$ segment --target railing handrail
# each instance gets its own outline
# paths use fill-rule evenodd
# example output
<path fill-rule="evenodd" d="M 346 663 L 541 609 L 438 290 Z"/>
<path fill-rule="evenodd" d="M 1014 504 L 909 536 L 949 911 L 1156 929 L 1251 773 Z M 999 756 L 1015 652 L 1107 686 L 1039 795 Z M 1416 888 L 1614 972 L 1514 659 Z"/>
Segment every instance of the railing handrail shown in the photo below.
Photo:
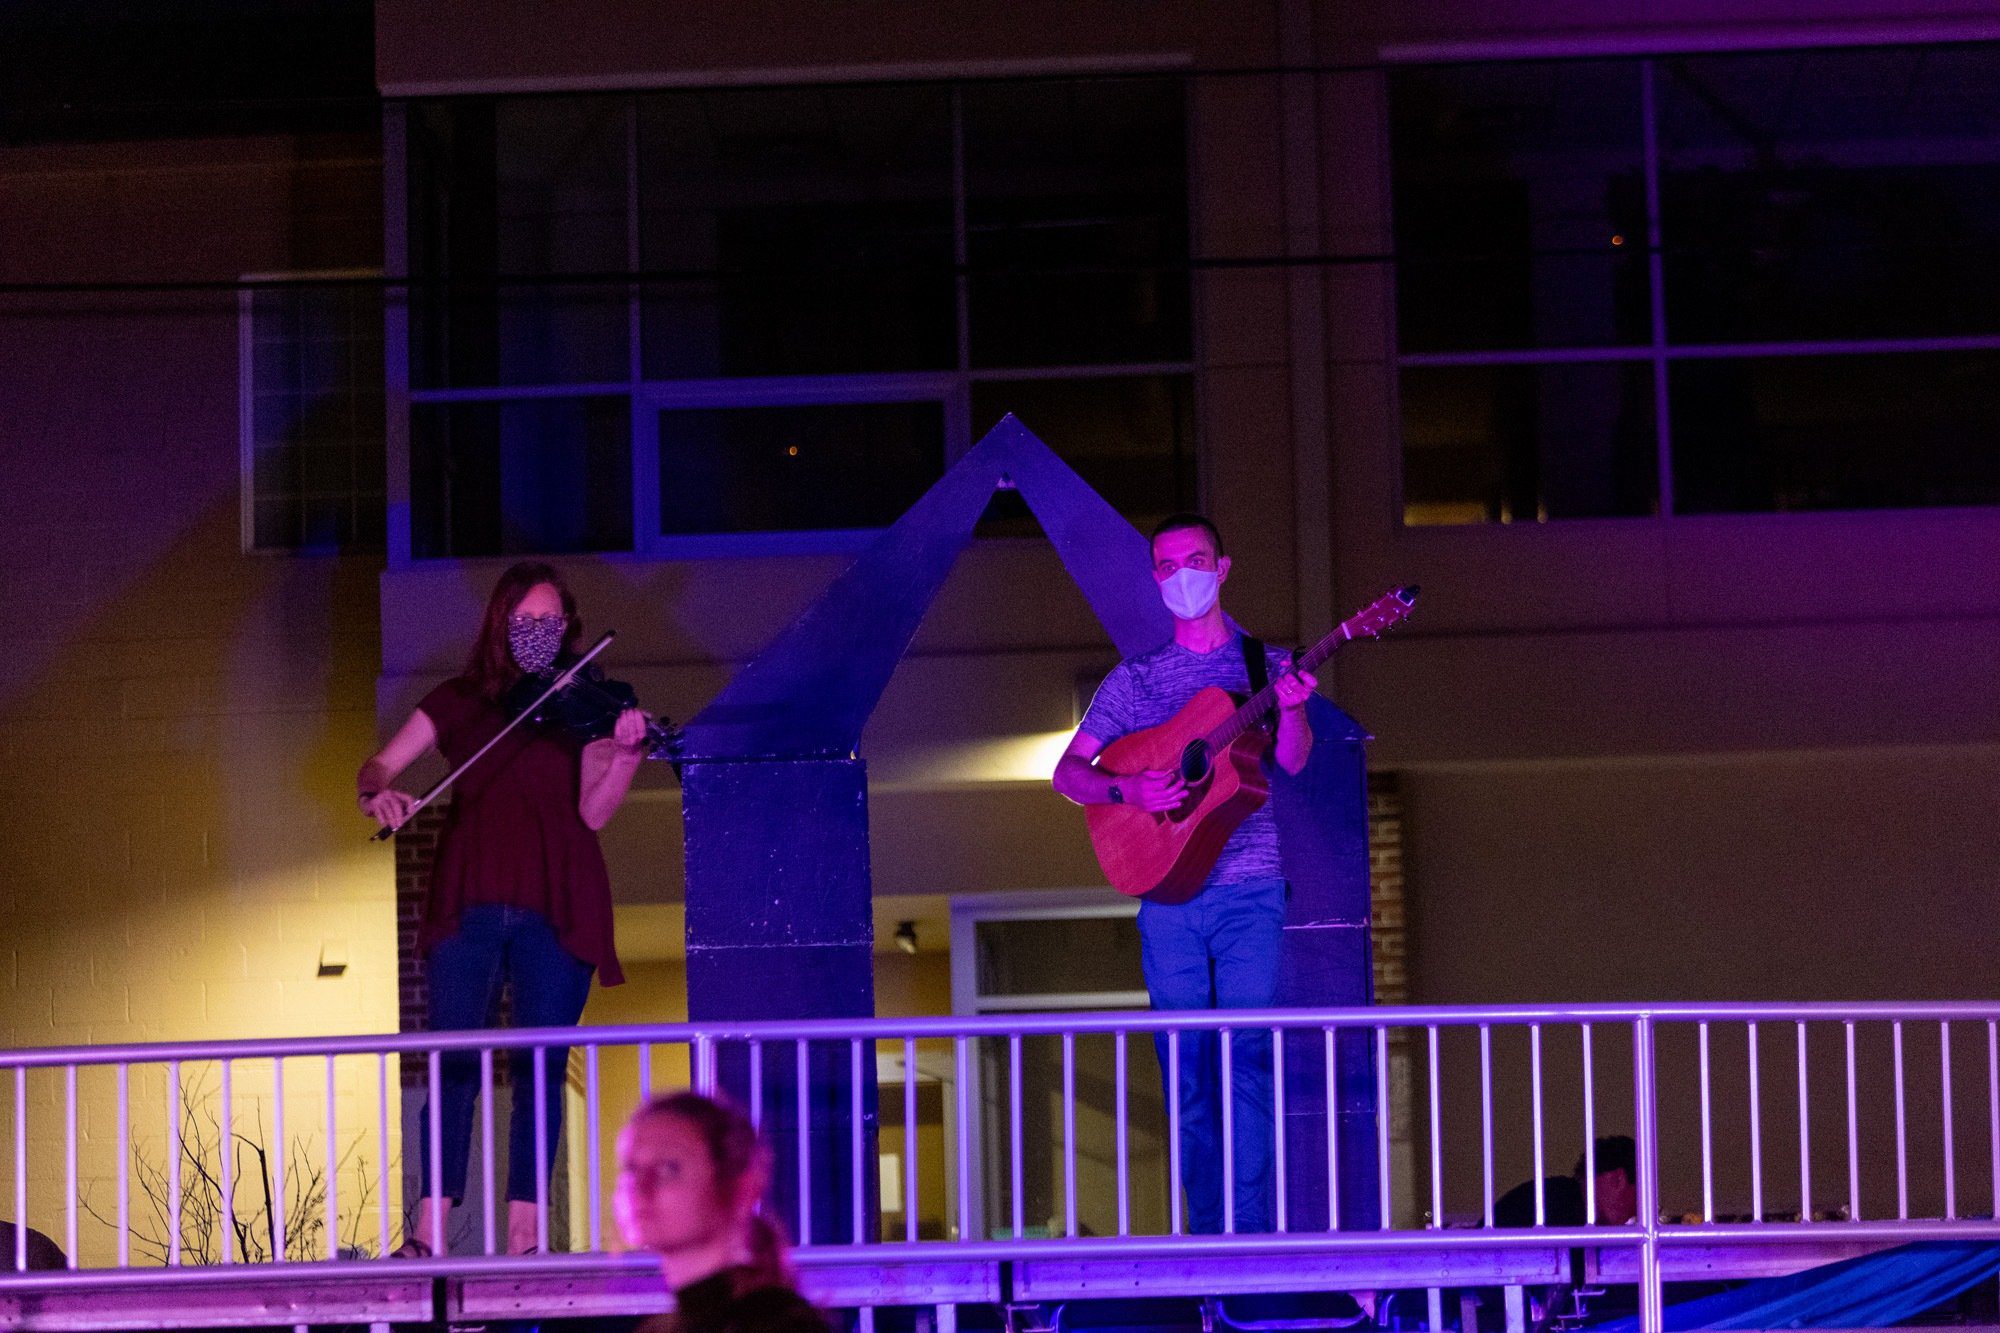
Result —
<path fill-rule="evenodd" d="M 1631 1023 L 1645 1017 L 1657 1022 L 2000 1021 L 2000 1001 L 1859 1001 L 1855 1002 L 1621 1003 L 1391 1006 L 1175 1011 L 1074 1011 L 966 1016 L 885 1017 L 780 1021 L 726 1021 L 572 1027 L 476 1029 L 457 1031 L 36 1047 L 0 1051 L 0 1069 L 442 1051 L 601 1045 L 664 1045 L 702 1041 L 887 1040 L 999 1036 L 1091 1035 L 1176 1030 L 1468 1027 L 1486 1025 Z"/>

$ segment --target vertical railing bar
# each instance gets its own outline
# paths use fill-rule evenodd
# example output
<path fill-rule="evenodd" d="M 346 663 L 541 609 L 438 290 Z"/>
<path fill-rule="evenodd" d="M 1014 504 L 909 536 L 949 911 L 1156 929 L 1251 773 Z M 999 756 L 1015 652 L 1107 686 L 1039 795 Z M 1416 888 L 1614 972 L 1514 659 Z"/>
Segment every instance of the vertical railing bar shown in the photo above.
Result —
<path fill-rule="evenodd" d="M 1797 1058 L 1799 1123 L 1800 1222 L 1809 1222 L 1813 1220 L 1811 1201 L 1811 1171 L 1807 1031 L 1806 1023 L 1802 1020 L 1795 1023 Z"/>
<path fill-rule="evenodd" d="M 1009 1132 L 1011 1237 L 1016 1240 L 1023 1239 L 1025 1230 L 1022 1104 L 1022 1039 L 1019 1033 L 1009 1034 Z"/>
<path fill-rule="evenodd" d="M 1074 1033 L 1062 1033 L 1063 1118 L 1064 1235 L 1073 1238 L 1078 1235 L 1076 1186 Z"/>
<path fill-rule="evenodd" d="M 904 1193 L 905 1239 L 914 1243 L 919 1237 L 918 1217 L 919 1199 L 918 1171 L 919 1163 L 917 1120 L 917 1073 L 916 1043 L 914 1037 L 906 1037 L 903 1044 L 904 1086 Z"/>
<path fill-rule="evenodd" d="M 1955 1220 L 1957 1216 L 1956 1200 L 1953 1086 L 1949 1020 L 1941 1020 L 1940 1024 L 1943 1161 L 1945 1196 L 1945 1215 L 1947 1220 Z"/>
<path fill-rule="evenodd" d="M 428 1159 L 430 1164 L 428 1197 L 425 1203 L 429 1208 L 432 1220 L 433 1254 L 442 1255 L 448 1251 L 448 1239 L 445 1234 L 442 1170 L 441 1071 L 442 1049 L 432 1049 L 427 1057 Z"/>
<path fill-rule="evenodd" d="M 1908 1220 L 1907 1141 L 1903 1033 L 1903 1023 L 1899 1020 L 1892 1023 L 1893 1066 L 1895 1089 L 1895 1117 L 1899 1220 Z"/>
<path fill-rule="evenodd" d="M 1855 1048 L 1855 1022 L 1850 1020 L 1844 1022 L 1847 1149 L 1848 1181 L 1848 1218 L 1852 1221 L 1860 1221 L 1859 1194 L 1858 1112 Z"/>
<path fill-rule="evenodd" d="M 753 1129 L 762 1130 L 763 1074 L 763 1042 L 758 1039 L 751 1039 L 748 1044 L 749 1078 L 749 1106 L 748 1111 Z"/>
<path fill-rule="evenodd" d="M 1114 1124 L 1117 1201 L 1117 1234 L 1122 1237 L 1130 1234 L 1129 1143 L 1127 1118 L 1129 1100 L 1127 1034 L 1122 1028 L 1114 1033 L 1114 1089 L 1115 1107 Z"/>
<path fill-rule="evenodd" d="M 1328 1230 L 1335 1233 L 1340 1229 L 1339 1135 L 1340 1104 L 1337 1073 L 1337 1049 L 1335 1028 L 1322 1028 L 1323 1048 L 1324 1102 L 1326 1109 L 1326 1163 Z"/>
<path fill-rule="evenodd" d="M 273 1057 L 273 1090 L 274 1186 L 275 1198 L 273 1202 L 275 1236 L 272 1242 L 274 1262 L 285 1262 L 288 1250 L 288 1223 L 286 1213 L 286 1161 L 284 1057 Z"/>
<path fill-rule="evenodd" d="M 1637 1221 L 1642 1228 L 1640 1290 L 1640 1322 L 1643 1333 L 1658 1333 L 1664 1326 L 1664 1307 L 1659 1248 L 1660 1211 L 1657 1064 L 1655 1033 L 1651 1016 L 1643 1014 L 1633 1022 L 1635 1126 L 1637 1133 Z M 1590 1181 L 1585 1181 L 1585 1193 L 1593 1192 Z"/>
<path fill-rule="evenodd" d="M 1234 1123 L 1233 1070 L 1233 1031 L 1225 1026 L 1217 1032 L 1220 1048 L 1220 1085 L 1217 1091 L 1221 1106 L 1222 1157 L 1223 1181 L 1222 1198 L 1223 1216 L 1223 1234 L 1235 1234 L 1235 1168 L 1233 1134 Z"/>
<path fill-rule="evenodd" d="M 796 1076 L 797 1080 L 796 1109 L 798 1125 L 798 1184 L 800 1245 L 812 1244 L 812 1202 L 810 1156 L 809 1040 L 801 1038 L 796 1045 Z"/>
<path fill-rule="evenodd" d="M 971 1037 L 961 1035 L 954 1038 L 954 1091 L 956 1124 L 958 1235 L 961 1240 L 976 1240 L 972 1225 L 971 1161 L 973 1122 L 972 1092 L 969 1082 Z"/>
<path fill-rule="evenodd" d="M 1442 1204 L 1440 1111 L 1439 1032 L 1437 1025 L 1429 1025 L 1428 1030 L 1428 1059 L 1429 1123 L 1431 1185 L 1431 1225 L 1433 1229 L 1443 1228 L 1444 1222 Z"/>
<path fill-rule="evenodd" d="M 639 1100 L 643 1103 L 651 1098 L 653 1091 L 652 1064 L 652 1043 L 641 1041 L 637 1048 L 637 1068 Z"/>
<path fill-rule="evenodd" d="M 533 1061 L 532 1089 L 534 1094 L 533 1126 L 535 1134 L 534 1147 L 535 1181 L 536 1242 L 539 1254 L 549 1253 L 549 1146 L 547 1140 L 548 1118 L 548 1047 L 537 1045 L 530 1048 Z"/>
<path fill-rule="evenodd" d="M 495 1078 L 494 1051 L 490 1046 L 479 1051 L 479 1088 L 482 1178 L 482 1231 L 483 1253 L 494 1256 L 498 1248 L 496 1215 L 499 1204 L 496 1188 Z"/>
<path fill-rule="evenodd" d="M 1274 1162 L 1276 1194 L 1274 1220 L 1277 1233 L 1288 1231 L 1287 1183 L 1287 1156 L 1285 1126 L 1284 1034 L 1282 1029 L 1273 1028 L 1271 1033 L 1273 1049 Z M 1327 1112 L 1330 1119 L 1333 1115 L 1335 1107 L 1329 1106 Z"/>
<path fill-rule="evenodd" d="M 1592 1024 L 1582 1023 L 1581 1028 L 1582 1086 L 1584 1122 L 1584 1150 L 1585 1170 L 1582 1191 L 1585 1205 L 1586 1225 L 1596 1225 L 1595 1191 L 1592 1184 L 1596 1176 L 1595 1150 L 1594 1080 Z"/>
<path fill-rule="evenodd" d="M 1706 1224 L 1714 1222 L 1712 1108 L 1709 1022 L 1704 1020 L 1698 1024 L 1703 1219 Z"/>
<path fill-rule="evenodd" d="M 15 1068 L 14 1163 L 15 1205 L 15 1269 L 24 1273 L 27 1269 L 27 1243 L 28 1233 L 26 1123 L 27 1117 L 26 1066 L 18 1064 Z"/>
<path fill-rule="evenodd" d="M 602 1193 L 599 1046 L 593 1041 L 584 1047 L 587 1146 L 589 1211 L 588 1230 L 590 1250 L 594 1253 L 602 1250 Z"/>
<path fill-rule="evenodd" d="M 1485 1226 L 1491 1228 L 1494 1224 L 1494 1186 L 1491 1059 L 1491 1025 L 1482 1023 L 1479 1028 L 1481 1072 L 1482 1185 L 1482 1214 Z"/>
<path fill-rule="evenodd" d="M 1388 1036 L 1386 1024 L 1375 1027 L 1376 1065 L 1376 1103 L 1375 1114 L 1377 1145 L 1378 1191 L 1378 1229 L 1393 1230 L 1389 1113 Z"/>
<path fill-rule="evenodd" d="M 129 1166 L 131 1153 L 130 1130 L 129 1065 L 121 1062 L 116 1068 L 117 1106 L 117 1150 L 119 1161 L 117 1180 L 117 1226 L 118 1232 L 117 1263 L 120 1268 L 129 1267 L 129 1223 L 130 1195 Z"/>
<path fill-rule="evenodd" d="M 78 1172 L 77 1167 L 77 1066 L 71 1064 L 65 1066 L 66 1124 L 66 1256 L 68 1268 L 75 1269 L 78 1265 L 77 1221 Z M 24 1217 L 18 1225 L 25 1226 L 27 1221 Z"/>
<path fill-rule="evenodd" d="M 856 1245 L 865 1243 L 868 1229 L 865 1224 L 865 1203 L 867 1196 L 864 1174 L 863 1091 L 863 1058 L 862 1041 L 853 1037 L 850 1041 L 850 1176 L 852 1183 L 850 1230 L 850 1243 Z"/>
<path fill-rule="evenodd" d="M 180 1266 L 182 1255 L 182 1211 L 183 1199 L 181 1165 L 183 1146 L 182 1129 L 183 1095 L 179 1060 L 169 1060 L 168 1065 L 168 1198 L 169 1266 Z M 22 1210 L 18 1215 L 25 1216 L 25 1199 L 19 1198 L 16 1206 Z M 24 1232 L 18 1239 L 25 1240 Z"/>
<path fill-rule="evenodd" d="M 1170 1234 L 1177 1236 L 1183 1234 L 1181 1134 L 1180 1057 L 1179 1028 L 1169 1028 L 1168 1033 L 1169 1141 L 1170 1191 Z"/>
<path fill-rule="evenodd" d="M 387 1257 L 391 1252 L 391 1217 L 389 1188 L 389 1052 L 378 1052 L 378 1127 L 377 1178 L 379 1232 L 378 1256 Z"/>
<path fill-rule="evenodd" d="M 218 1229 L 221 1234 L 221 1262 L 226 1265 L 235 1263 L 234 1204 L 233 1101 L 233 1061 L 225 1058 L 220 1063 L 220 1110 L 219 1155 L 220 1192 Z"/>
<path fill-rule="evenodd" d="M 1752 1167 L 1752 1219 L 1756 1222 L 1763 1221 L 1763 1190 L 1761 1112 L 1761 1085 L 1759 1067 L 1758 1024 L 1754 1021 L 1747 1024 L 1747 1062 L 1749 1084 L 1750 1136 Z"/>
<path fill-rule="evenodd" d="M 1530 1024 L 1531 1069 L 1531 1114 L 1533 1126 L 1534 1224 L 1538 1227 L 1546 1225 L 1545 1170 L 1545 1136 L 1543 1120 L 1543 1065 L 1541 1024 Z"/>
<path fill-rule="evenodd" d="M 2000 1021 L 1987 1020 L 1989 1116 L 1989 1158 L 1992 1180 L 1992 1208 L 1995 1216 L 2000 1216 Z"/>
<path fill-rule="evenodd" d="M 337 1102 L 336 1056 L 329 1053 L 325 1058 L 325 1137 L 323 1147 L 325 1190 L 323 1199 L 325 1240 L 324 1256 L 329 1262 L 339 1259 L 338 1207 Z"/>

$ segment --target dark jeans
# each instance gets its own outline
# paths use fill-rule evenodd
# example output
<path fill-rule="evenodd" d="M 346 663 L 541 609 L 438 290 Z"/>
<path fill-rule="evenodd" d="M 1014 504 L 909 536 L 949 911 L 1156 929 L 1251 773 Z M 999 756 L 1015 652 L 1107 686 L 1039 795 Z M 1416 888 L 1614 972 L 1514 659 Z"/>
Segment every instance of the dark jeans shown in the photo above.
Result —
<path fill-rule="evenodd" d="M 426 960 L 429 1030 L 455 1032 L 489 1025 L 504 978 L 513 984 L 513 1022 L 520 1027 L 574 1026 L 581 1017 L 594 969 L 564 950 L 546 919 L 532 910 L 496 904 L 476 904 L 465 909 L 455 932 L 438 943 Z M 477 1052 L 448 1052 L 442 1057 L 440 1110 L 442 1194 L 455 1202 L 463 1201 L 480 1072 Z M 537 1196 L 535 1161 L 534 1052 L 523 1048 L 507 1053 L 512 1106 L 508 1137 L 507 1199 L 532 1202 Z M 544 1052 L 546 1145 L 551 1161 L 560 1138 L 568 1047 L 550 1047 Z M 432 1195 L 428 1100 L 418 1126 L 423 1197 Z"/>
<path fill-rule="evenodd" d="M 1230 1040 L 1231 1087 L 1222 1089 L 1219 1033 L 1181 1032 L 1179 1039 L 1181 1180 L 1187 1200 L 1189 1232 L 1210 1234 L 1224 1231 L 1222 1095 L 1231 1099 L 1234 1230 L 1239 1233 L 1269 1233 L 1274 1223 L 1272 1164 L 1274 1141 L 1271 1043 L 1268 1029 L 1234 1030 Z M 1267 1008 L 1275 1001 L 1287 888 L 1286 880 L 1270 879 L 1211 886 L 1183 905 L 1142 902 L 1138 916 L 1144 977 L 1155 1010 Z M 1164 1083 L 1169 1078 L 1169 1047 L 1165 1033 L 1155 1039 Z"/>

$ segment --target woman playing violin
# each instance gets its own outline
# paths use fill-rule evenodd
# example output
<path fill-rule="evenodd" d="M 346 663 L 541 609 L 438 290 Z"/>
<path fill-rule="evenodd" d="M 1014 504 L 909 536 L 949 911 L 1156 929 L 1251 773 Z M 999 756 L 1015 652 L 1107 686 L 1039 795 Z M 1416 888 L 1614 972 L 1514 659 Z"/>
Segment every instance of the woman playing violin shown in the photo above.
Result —
<path fill-rule="evenodd" d="M 623 981 L 614 946 L 608 877 L 597 834 L 623 802 L 647 747 L 647 715 L 633 707 L 619 713 L 609 738 L 585 742 L 568 733 L 526 725 L 516 728 L 459 779 L 441 831 L 418 936 L 428 987 L 428 1030 L 465 1030 L 489 1025 L 503 981 L 512 985 L 514 1022 L 521 1027 L 572 1026 L 580 1020 L 594 971 L 606 986 Z M 465 672 L 429 692 L 393 738 L 358 771 L 360 811 L 388 827 L 401 826 L 417 799 L 389 785 L 432 746 L 457 766 L 506 726 L 511 717 L 502 701 L 523 675 L 545 675 L 563 653 L 574 654 L 583 627 L 574 598 L 555 568 L 525 561 L 504 572 L 491 595 Z M 463 1201 L 479 1074 L 476 1053 L 444 1055 L 440 1104 L 442 1149 L 438 1180 L 432 1180 L 431 1153 L 422 1150 L 422 1202 L 402 1253 L 445 1253 L 451 1207 Z M 509 1053 L 512 1110 L 508 1139 L 508 1251 L 525 1254 L 537 1244 L 534 1056 L 524 1048 Z M 559 1140 L 568 1049 L 544 1050 L 545 1142 L 549 1160 Z"/>

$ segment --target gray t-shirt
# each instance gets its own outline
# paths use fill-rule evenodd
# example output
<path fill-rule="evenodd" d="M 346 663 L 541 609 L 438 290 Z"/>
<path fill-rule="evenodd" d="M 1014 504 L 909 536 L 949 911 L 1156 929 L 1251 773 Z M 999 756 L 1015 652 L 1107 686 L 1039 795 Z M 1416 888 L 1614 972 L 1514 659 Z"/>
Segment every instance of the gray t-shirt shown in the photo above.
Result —
<path fill-rule="evenodd" d="M 1113 668 L 1097 691 L 1078 729 L 1106 744 L 1128 734 L 1166 723 L 1202 689 L 1217 685 L 1244 697 L 1250 690 L 1240 634 L 1209 653 L 1195 653 L 1174 641 L 1157 650 L 1126 659 Z M 1244 820 L 1225 846 L 1205 886 L 1282 877 L 1275 820 L 1268 801 Z M 1272 679 L 1289 669 L 1290 655 L 1266 645 L 1266 662 Z M 1267 753 L 1265 764 L 1268 774 L 1271 760 Z"/>

